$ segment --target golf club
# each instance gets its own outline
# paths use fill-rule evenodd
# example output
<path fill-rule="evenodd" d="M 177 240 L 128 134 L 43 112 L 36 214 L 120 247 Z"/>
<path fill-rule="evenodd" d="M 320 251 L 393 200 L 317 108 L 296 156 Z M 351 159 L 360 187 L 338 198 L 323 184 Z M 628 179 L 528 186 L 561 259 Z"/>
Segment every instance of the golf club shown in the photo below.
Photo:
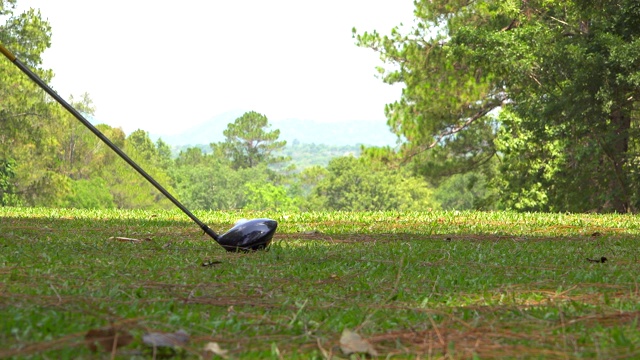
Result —
<path fill-rule="evenodd" d="M 61 105 L 99 138 L 133 168 L 191 219 L 208 235 L 225 249 L 234 252 L 267 249 L 277 228 L 277 221 L 270 219 L 260 218 L 237 223 L 225 233 L 219 235 L 200 220 L 136 163 L 87 120 L 84 116 L 61 97 L 25 65 L 10 51 L 0 44 L 0 52 Z"/>

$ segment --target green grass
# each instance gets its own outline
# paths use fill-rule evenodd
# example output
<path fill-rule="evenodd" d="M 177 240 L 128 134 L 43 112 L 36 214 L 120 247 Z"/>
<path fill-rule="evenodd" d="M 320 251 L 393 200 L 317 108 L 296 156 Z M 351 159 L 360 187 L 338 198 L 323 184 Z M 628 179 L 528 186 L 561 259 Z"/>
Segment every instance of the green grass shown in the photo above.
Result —
<path fill-rule="evenodd" d="M 234 358 L 322 358 L 341 355 L 338 342 L 344 328 L 356 331 L 373 345 L 382 358 L 591 358 L 640 357 L 640 301 L 638 247 L 640 236 L 640 219 L 625 215 L 524 214 L 505 212 L 347 213 L 239 213 L 199 212 L 198 216 L 215 230 L 227 230 L 237 218 L 270 217 L 280 221 L 271 251 L 239 254 L 225 252 L 179 211 L 91 211 L 48 209 L 0 208 L 0 358 L 153 358 L 141 339 L 146 332 L 172 332 L 182 329 L 192 335 L 188 346 L 168 356 L 198 359 L 206 342 L 216 342 Z M 135 341 L 113 352 L 92 353 L 83 341 L 87 331 L 111 326 L 128 331 Z M 140 243 L 119 242 L 108 238 L 118 236 L 151 240 Z M 586 261 L 603 256 L 610 260 L 603 264 Z M 204 260 L 221 262 L 204 268 Z"/>

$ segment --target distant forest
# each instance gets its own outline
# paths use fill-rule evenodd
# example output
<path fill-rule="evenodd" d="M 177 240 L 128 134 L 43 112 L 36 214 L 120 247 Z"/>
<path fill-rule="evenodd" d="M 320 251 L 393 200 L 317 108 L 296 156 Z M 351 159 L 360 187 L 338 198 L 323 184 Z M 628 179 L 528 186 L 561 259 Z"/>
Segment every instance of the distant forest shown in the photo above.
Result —
<path fill-rule="evenodd" d="M 321 144 L 307 144 L 294 140 L 290 145 L 288 142 L 284 148 L 274 153 L 275 155 L 289 157 L 290 163 L 300 170 L 314 166 L 326 167 L 332 158 L 344 156 L 360 156 L 362 149 L 362 145 L 346 145 L 342 146 Z M 172 155 L 175 159 L 181 152 L 194 147 L 200 149 L 204 154 L 208 154 L 212 153 L 210 145 L 198 144 L 194 145 L 172 146 Z"/>

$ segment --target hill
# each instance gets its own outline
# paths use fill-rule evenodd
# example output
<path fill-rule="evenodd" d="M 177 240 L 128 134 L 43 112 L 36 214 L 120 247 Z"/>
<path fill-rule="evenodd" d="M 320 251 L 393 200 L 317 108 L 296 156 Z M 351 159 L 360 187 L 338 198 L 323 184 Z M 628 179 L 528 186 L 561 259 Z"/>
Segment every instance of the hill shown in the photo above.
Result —
<path fill-rule="evenodd" d="M 324 144 L 332 146 L 343 146 L 363 144 L 373 146 L 393 146 L 396 142 L 396 137 L 389 129 L 384 121 L 350 121 L 327 123 L 298 119 L 269 119 L 273 129 L 279 129 L 281 133 L 280 138 L 291 144 L 295 141 L 304 144 Z M 223 132 L 229 124 L 242 115 L 242 112 L 229 112 L 213 117 L 207 121 L 184 131 L 173 134 L 158 134 L 150 133 L 150 137 L 154 140 L 161 138 L 167 143 L 173 146 L 179 146 L 211 143 L 224 141 Z"/>

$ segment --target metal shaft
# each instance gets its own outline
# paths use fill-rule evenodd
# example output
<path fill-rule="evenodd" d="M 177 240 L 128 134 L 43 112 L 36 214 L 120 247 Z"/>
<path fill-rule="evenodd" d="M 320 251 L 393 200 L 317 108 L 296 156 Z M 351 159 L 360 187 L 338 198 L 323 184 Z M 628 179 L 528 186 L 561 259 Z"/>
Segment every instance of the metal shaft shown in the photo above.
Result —
<path fill-rule="evenodd" d="M 52 97 L 78 120 L 97 136 L 101 140 L 131 166 L 150 183 L 198 225 L 206 233 L 215 240 L 218 241 L 219 236 L 192 213 L 144 170 L 94 126 L 79 112 L 52 89 L 38 76 L 34 73 L 25 65 L 12 53 L 0 43 L 0 52 L 4 55 L 14 64 L 39 86 Z"/>

